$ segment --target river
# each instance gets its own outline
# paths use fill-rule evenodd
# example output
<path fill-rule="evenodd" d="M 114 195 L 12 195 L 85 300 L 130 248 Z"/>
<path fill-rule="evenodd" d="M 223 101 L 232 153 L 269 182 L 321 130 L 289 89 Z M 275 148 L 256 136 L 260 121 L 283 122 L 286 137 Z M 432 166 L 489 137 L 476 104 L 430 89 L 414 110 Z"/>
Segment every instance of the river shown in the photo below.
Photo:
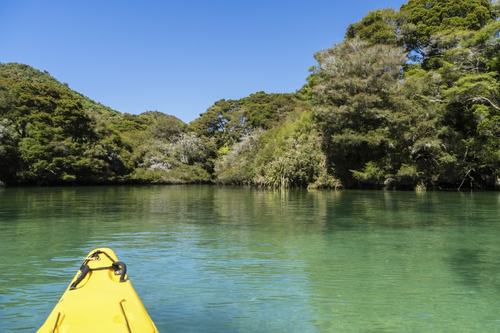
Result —
<path fill-rule="evenodd" d="M 82 258 L 95 247 L 111 247 L 128 266 L 129 276 L 153 319 L 162 332 L 500 332 L 500 194 L 493 192 L 474 193 L 354 191 L 333 192 L 283 191 L 264 191 L 247 188 L 207 186 L 123 186 L 118 187 L 0 188 L 0 332 L 33 332 L 40 326 L 78 269 Z"/>

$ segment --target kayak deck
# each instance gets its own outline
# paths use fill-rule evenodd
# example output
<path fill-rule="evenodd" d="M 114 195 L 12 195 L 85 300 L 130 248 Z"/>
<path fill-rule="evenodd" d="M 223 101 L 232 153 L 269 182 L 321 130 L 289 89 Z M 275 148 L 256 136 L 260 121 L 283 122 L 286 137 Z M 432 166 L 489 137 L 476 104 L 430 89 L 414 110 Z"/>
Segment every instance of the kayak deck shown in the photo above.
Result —
<path fill-rule="evenodd" d="M 111 249 L 101 248 L 90 252 L 79 271 L 75 276 L 57 304 L 39 330 L 39 333 L 51 332 L 55 333 L 106 332 L 121 332 L 125 333 L 140 332 L 150 332 L 154 333 L 158 331 L 127 276 L 125 264 L 119 262 L 117 256 Z"/>

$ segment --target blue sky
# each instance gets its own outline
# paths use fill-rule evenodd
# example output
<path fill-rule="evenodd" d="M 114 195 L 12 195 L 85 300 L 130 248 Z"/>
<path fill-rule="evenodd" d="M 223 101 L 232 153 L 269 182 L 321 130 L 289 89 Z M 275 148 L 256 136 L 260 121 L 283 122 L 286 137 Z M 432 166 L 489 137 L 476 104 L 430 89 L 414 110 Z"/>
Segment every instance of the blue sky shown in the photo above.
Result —
<path fill-rule="evenodd" d="M 278 92 L 292 92 L 303 86 L 310 66 L 314 65 L 313 53 L 342 40 L 347 25 L 360 19 L 370 10 L 388 7 L 399 8 L 403 0 L 302 0 L 259 0 L 251 1 L 235 0 L 133 1 L 120 0 L 50 1 L 0 0 L 0 62 L 20 62 L 48 71 L 59 80 L 68 83 L 70 87 L 104 104 L 123 112 L 138 113 L 148 110 L 157 110 L 177 116 L 185 121 L 191 121 L 217 100 L 243 97 L 255 91 Z"/>

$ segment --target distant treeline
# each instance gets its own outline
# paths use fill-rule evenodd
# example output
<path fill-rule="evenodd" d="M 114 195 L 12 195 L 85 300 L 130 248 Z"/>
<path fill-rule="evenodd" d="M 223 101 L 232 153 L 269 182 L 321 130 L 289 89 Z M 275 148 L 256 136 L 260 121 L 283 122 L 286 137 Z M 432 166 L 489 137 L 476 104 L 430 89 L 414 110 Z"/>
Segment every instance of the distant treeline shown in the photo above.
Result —
<path fill-rule="evenodd" d="M 146 112 L 139 115 L 123 114 L 95 102 L 70 89 L 47 74 L 22 64 L 0 64 L 0 181 L 8 185 L 96 184 L 117 183 L 205 183 L 244 184 L 269 187 L 350 188 L 391 188 L 414 189 L 464 188 L 491 189 L 500 186 L 500 35 L 499 4 L 484 0 L 410 0 L 397 11 L 390 9 L 376 10 L 348 27 L 344 41 L 316 54 L 317 65 L 313 67 L 305 85 L 295 93 L 285 94 L 256 93 L 239 100 L 220 100 L 189 124 L 161 112 Z"/>

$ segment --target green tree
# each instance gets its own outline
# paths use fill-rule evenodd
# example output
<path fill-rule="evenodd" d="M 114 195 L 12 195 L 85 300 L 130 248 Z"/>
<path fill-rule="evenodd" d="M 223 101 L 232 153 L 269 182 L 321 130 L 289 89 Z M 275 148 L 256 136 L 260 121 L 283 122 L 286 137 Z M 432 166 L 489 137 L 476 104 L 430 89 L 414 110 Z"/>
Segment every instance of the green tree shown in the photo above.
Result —
<path fill-rule="evenodd" d="M 394 106 L 391 100 L 398 82 L 405 59 L 404 49 L 387 45 L 371 45 L 358 39 L 353 39 L 337 45 L 332 48 L 316 54 L 318 65 L 315 73 L 318 77 L 317 83 L 313 88 L 317 119 L 323 132 L 324 146 L 330 167 L 346 186 L 351 186 L 358 182 L 376 185 L 385 180 L 379 176 L 385 172 L 386 163 L 385 158 L 390 150 L 394 149 L 395 144 L 390 135 L 389 123 Z M 369 172 L 371 176 L 361 177 L 360 172 Z"/>
<path fill-rule="evenodd" d="M 19 162 L 18 143 L 18 136 L 14 128 L 7 119 L 3 119 L 5 120 L 0 121 L 0 181 L 3 182 L 9 183 L 14 181 Z"/>
<path fill-rule="evenodd" d="M 202 136 L 213 137 L 216 141 L 217 147 L 230 146 L 257 129 L 269 129 L 285 118 L 287 114 L 294 110 L 298 102 L 295 96 L 291 94 L 267 94 L 263 92 L 259 92 L 238 100 L 221 100 L 217 102 L 190 124 L 190 128 L 198 134 Z"/>
<path fill-rule="evenodd" d="M 416 52 L 426 57 L 428 51 L 426 48 L 429 44 L 432 36 L 444 31 L 463 30 L 478 30 L 495 19 L 495 13 L 492 4 L 489 0 L 410 0 L 400 8 L 403 21 L 401 28 L 404 40 L 408 50 Z"/>
<path fill-rule="evenodd" d="M 37 71 L 27 66 L 15 64 L 0 65 L 0 89 L 2 133 L 2 155 L 12 162 L 9 168 L 3 166 L 0 180 L 10 183 L 42 184 L 103 182 L 119 180 L 128 173 L 129 169 L 125 160 L 127 148 L 116 135 L 109 130 L 105 132 L 99 131 L 96 122 L 84 108 L 83 98 L 52 78 L 48 74 Z"/>
<path fill-rule="evenodd" d="M 369 12 L 362 20 L 349 26 L 346 33 L 346 38 L 349 39 L 358 38 L 369 42 L 372 44 L 387 44 L 396 45 L 400 43 L 401 39 L 399 35 L 400 17 L 400 13 L 392 9 L 382 9 Z"/>

